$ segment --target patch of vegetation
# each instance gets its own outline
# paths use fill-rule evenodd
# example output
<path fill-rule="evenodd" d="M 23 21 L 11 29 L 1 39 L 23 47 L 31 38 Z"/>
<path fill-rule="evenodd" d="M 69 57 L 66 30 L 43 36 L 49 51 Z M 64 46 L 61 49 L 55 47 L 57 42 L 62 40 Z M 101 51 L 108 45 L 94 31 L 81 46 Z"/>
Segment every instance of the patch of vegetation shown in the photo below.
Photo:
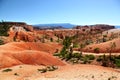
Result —
<path fill-rule="evenodd" d="M 3 21 L 1 22 L 0 23 L 1 23 L 0 28 L 0 36 L 9 36 L 8 32 L 11 26 L 7 24 Z"/>
<path fill-rule="evenodd" d="M 48 66 L 47 69 L 47 71 L 54 71 L 59 68 L 56 66 Z"/>
<path fill-rule="evenodd" d="M 92 75 L 92 78 L 94 78 L 94 75 Z"/>
<path fill-rule="evenodd" d="M 54 53 L 53 56 L 58 56 L 58 57 L 62 54 L 58 53 Z"/>
<path fill-rule="evenodd" d="M 58 69 L 58 67 L 56 66 L 47 66 L 46 68 L 38 69 L 37 70 L 42 73 L 44 73 L 48 71 L 54 71 Z"/>
<path fill-rule="evenodd" d="M 115 59 L 115 63 L 116 67 L 120 67 L 120 59 Z"/>
<path fill-rule="evenodd" d="M 0 45 L 3 45 L 4 43 L 4 41 L 0 39 Z"/>
<path fill-rule="evenodd" d="M 8 69 L 10 68 L 4 70 L 1 72 L 8 72 L 12 71 L 12 69 Z"/>
<path fill-rule="evenodd" d="M 45 68 L 41 69 L 36 69 L 40 72 L 43 73 L 47 72 L 47 69 Z"/>
<path fill-rule="evenodd" d="M 98 56 L 98 59 L 97 57 L 96 61 L 101 62 L 103 58 L 101 57 L 103 56 Z"/>
<path fill-rule="evenodd" d="M 85 57 L 86 57 L 90 60 L 94 60 L 95 58 L 95 56 L 93 55 L 85 55 Z"/>
<path fill-rule="evenodd" d="M 89 57 L 84 57 L 80 60 L 83 61 L 82 64 L 92 63 L 91 62 L 88 58 Z"/>
<path fill-rule="evenodd" d="M 95 48 L 94 51 L 95 53 L 99 53 L 100 49 L 99 48 Z"/>
<path fill-rule="evenodd" d="M 53 42 L 53 38 L 50 38 L 50 41 Z"/>
<path fill-rule="evenodd" d="M 94 42 L 91 40 L 86 40 L 85 43 L 87 45 L 92 44 Z"/>
<path fill-rule="evenodd" d="M 73 46 L 73 48 L 78 48 L 79 46 L 79 44 L 78 43 L 74 43 Z"/>
<path fill-rule="evenodd" d="M 114 51 L 116 46 L 116 44 L 115 43 L 111 43 L 110 47 L 107 50 L 108 53 L 109 51 L 110 55 L 104 55 L 96 57 L 97 56 L 91 55 L 83 55 L 82 53 L 82 49 L 86 46 L 90 44 L 93 44 L 94 42 L 99 43 L 105 42 L 109 40 L 108 36 L 107 35 L 103 35 L 102 32 L 102 31 L 99 33 L 95 33 L 98 32 L 93 30 L 93 32 L 88 32 L 90 31 L 86 32 L 89 33 L 89 34 L 77 32 L 75 35 L 71 36 L 66 36 L 65 39 L 63 38 L 61 38 L 61 40 L 63 39 L 63 47 L 61 51 L 60 52 L 59 54 L 58 52 L 54 54 L 54 56 L 58 56 L 62 60 L 68 61 L 66 62 L 71 63 L 75 64 L 73 63 L 79 64 L 77 63 L 86 64 L 91 64 L 89 63 L 93 62 L 94 65 L 94 62 L 93 61 L 97 61 L 99 63 L 103 66 L 108 67 L 119 67 L 120 65 L 120 56 L 111 56 L 112 51 Z M 90 47 L 89 49 L 93 50 L 95 53 L 99 53 L 100 52 L 100 48 L 97 47 L 95 48 Z M 79 52 L 80 53 L 75 53 L 73 52 L 73 48 L 78 48 Z"/>
<path fill-rule="evenodd" d="M 116 80 L 118 78 L 116 76 L 112 76 L 107 79 L 109 80 L 114 80 L 115 79 Z"/>
<path fill-rule="evenodd" d="M 104 36 L 102 40 L 104 41 L 102 42 L 104 42 L 108 41 L 107 40 Z"/>
<path fill-rule="evenodd" d="M 80 53 L 74 53 L 72 56 L 72 57 L 80 59 L 82 56 L 82 54 Z"/>
<path fill-rule="evenodd" d="M 120 55 L 118 56 L 114 56 L 112 55 L 110 59 L 109 54 L 107 57 L 105 54 L 101 56 L 98 56 L 96 60 L 97 62 L 101 62 L 102 64 L 100 65 L 107 67 L 116 67 L 120 68 Z"/>
<path fill-rule="evenodd" d="M 19 66 L 19 68 L 22 68 L 22 66 Z"/>
<path fill-rule="evenodd" d="M 18 73 L 14 73 L 15 76 L 19 76 Z"/>

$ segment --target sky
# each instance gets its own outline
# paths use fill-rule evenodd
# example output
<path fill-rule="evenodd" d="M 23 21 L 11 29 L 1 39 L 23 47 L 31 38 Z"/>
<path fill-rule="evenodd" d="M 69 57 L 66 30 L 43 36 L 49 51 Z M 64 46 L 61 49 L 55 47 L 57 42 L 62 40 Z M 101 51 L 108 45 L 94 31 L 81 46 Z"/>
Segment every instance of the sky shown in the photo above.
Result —
<path fill-rule="evenodd" d="M 67 23 L 83 25 L 103 24 L 118 25 L 120 25 L 120 0 L 0 0 L 0 20 L 9 21 L 21 22 L 25 22 L 28 24 L 40 24 L 57 23 Z"/>

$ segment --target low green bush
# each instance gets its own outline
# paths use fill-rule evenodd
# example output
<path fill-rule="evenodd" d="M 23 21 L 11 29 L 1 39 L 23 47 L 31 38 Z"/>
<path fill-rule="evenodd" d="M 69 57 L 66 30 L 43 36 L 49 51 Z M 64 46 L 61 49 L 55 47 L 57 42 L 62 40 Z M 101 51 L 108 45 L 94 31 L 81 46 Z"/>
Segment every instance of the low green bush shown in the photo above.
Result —
<path fill-rule="evenodd" d="M 41 69 L 38 69 L 38 72 L 39 70 L 42 74 L 43 73 L 47 72 L 47 69 L 45 68 Z"/>
<path fill-rule="evenodd" d="M 48 66 L 47 69 L 47 71 L 53 71 L 59 68 L 56 66 Z"/>
<path fill-rule="evenodd" d="M 120 59 L 120 55 L 114 57 L 117 59 Z"/>
<path fill-rule="evenodd" d="M 38 69 L 37 70 L 42 73 L 44 73 L 48 71 L 54 71 L 59 68 L 56 66 L 47 66 L 46 68 Z"/>
<path fill-rule="evenodd" d="M 54 53 L 53 56 L 60 56 L 62 54 L 58 53 Z"/>
<path fill-rule="evenodd" d="M 118 67 L 120 67 L 120 59 L 115 59 L 115 65 Z"/>
<path fill-rule="evenodd" d="M 0 45 L 3 45 L 4 43 L 4 41 L 0 39 Z"/>
<path fill-rule="evenodd" d="M 81 61 L 84 61 L 81 63 L 85 64 L 90 63 L 90 61 L 88 57 L 83 57 L 82 56 Z"/>
<path fill-rule="evenodd" d="M 18 73 L 14 73 L 14 75 L 19 76 Z"/>
<path fill-rule="evenodd" d="M 74 64 L 74 63 L 78 63 L 78 59 L 76 58 L 71 58 L 70 61 L 71 62 Z"/>
<path fill-rule="evenodd" d="M 104 59 L 103 58 L 102 56 L 98 56 L 98 59 L 97 57 L 96 61 L 100 62 Z"/>
<path fill-rule="evenodd" d="M 68 53 L 64 55 L 66 56 L 64 57 L 66 60 L 67 61 L 71 59 L 72 57 L 73 56 Z"/>
<path fill-rule="evenodd" d="M 79 44 L 78 43 L 74 43 L 73 46 L 73 48 L 78 48 L 79 46 Z"/>
<path fill-rule="evenodd" d="M 8 69 L 10 68 L 4 70 L 1 72 L 8 72 L 12 71 L 12 69 Z"/>
<path fill-rule="evenodd" d="M 94 60 L 95 58 L 95 56 L 93 55 L 85 55 L 85 57 L 86 57 L 90 60 Z"/>
<path fill-rule="evenodd" d="M 100 49 L 99 48 L 95 48 L 94 51 L 95 53 L 99 53 Z"/>
<path fill-rule="evenodd" d="M 81 53 L 75 53 L 71 56 L 74 58 L 78 58 L 79 60 L 82 56 Z"/>
<path fill-rule="evenodd" d="M 53 38 L 50 38 L 50 41 L 53 42 Z"/>

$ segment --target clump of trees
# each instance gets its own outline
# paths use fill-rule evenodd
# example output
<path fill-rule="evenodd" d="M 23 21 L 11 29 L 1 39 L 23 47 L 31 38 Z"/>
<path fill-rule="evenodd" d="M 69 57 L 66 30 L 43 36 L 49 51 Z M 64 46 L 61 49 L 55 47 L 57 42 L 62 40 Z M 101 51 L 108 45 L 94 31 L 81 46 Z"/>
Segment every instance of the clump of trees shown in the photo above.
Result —
<path fill-rule="evenodd" d="M 104 54 L 105 55 L 101 55 L 97 57 L 96 61 L 100 63 L 101 63 L 102 66 L 109 67 L 114 67 L 112 68 L 116 67 L 120 68 L 120 55 L 116 56 L 115 55 L 111 55 L 111 60 L 110 57 Z"/>
<path fill-rule="evenodd" d="M 88 64 L 92 64 L 90 63 L 94 64 L 95 61 L 95 65 L 97 61 L 99 63 L 103 66 L 108 67 L 120 67 L 120 57 L 116 56 L 112 56 L 111 54 L 115 49 L 116 45 L 115 42 L 111 43 L 110 42 L 110 46 L 107 50 L 106 48 L 107 52 L 109 52 L 109 55 L 104 55 L 97 57 L 99 56 L 92 55 L 88 55 L 82 54 L 82 50 L 85 46 L 90 44 L 94 44 L 94 43 L 97 39 L 97 43 L 105 42 L 109 40 L 108 38 L 110 37 L 106 34 L 107 35 L 102 35 L 102 32 L 100 36 L 100 33 L 96 33 L 98 34 L 94 33 L 85 34 L 79 33 L 77 31 L 77 34 L 72 36 L 66 36 L 63 40 L 63 47 L 61 51 L 59 52 L 61 53 L 55 53 L 54 56 L 57 56 L 63 60 L 67 61 L 69 63 L 73 63 Z M 100 48 L 97 47 L 92 50 L 96 53 L 99 53 L 100 52 Z M 80 53 L 79 52 L 77 53 L 73 53 L 73 48 L 79 48 L 78 51 L 79 49 Z M 72 43 L 72 47 L 71 45 Z"/>

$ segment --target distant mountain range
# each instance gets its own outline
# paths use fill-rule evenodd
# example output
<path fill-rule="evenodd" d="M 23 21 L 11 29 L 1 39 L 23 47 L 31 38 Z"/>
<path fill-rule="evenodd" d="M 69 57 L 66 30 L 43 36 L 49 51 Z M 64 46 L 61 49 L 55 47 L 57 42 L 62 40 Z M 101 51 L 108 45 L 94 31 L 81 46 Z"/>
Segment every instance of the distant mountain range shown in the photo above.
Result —
<path fill-rule="evenodd" d="M 68 23 L 56 23 L 54 24 L 41 24 L 33 25 L 34 27 L 45 28 L 52 28 L 56 27 L 65 28 L 73 28 L 75 25 Z"/>
<path fill-rule="evenodd" d="M 49 29 L 47 28 L 54 29 L 58 29 L 69 28 L 67 29 L 75 27 L 76 25 L 68 23 L 54 23 L 52 24 L 37 24 L 32 26 L 42 29 Z M 115 24 L 115 28 L 120 28 L 120 26 L 116 26 Z"/>
<path fill-rule="evenodd" d="M 115 28 L 120 28 L 120 26 L 115 26 Z"/>

